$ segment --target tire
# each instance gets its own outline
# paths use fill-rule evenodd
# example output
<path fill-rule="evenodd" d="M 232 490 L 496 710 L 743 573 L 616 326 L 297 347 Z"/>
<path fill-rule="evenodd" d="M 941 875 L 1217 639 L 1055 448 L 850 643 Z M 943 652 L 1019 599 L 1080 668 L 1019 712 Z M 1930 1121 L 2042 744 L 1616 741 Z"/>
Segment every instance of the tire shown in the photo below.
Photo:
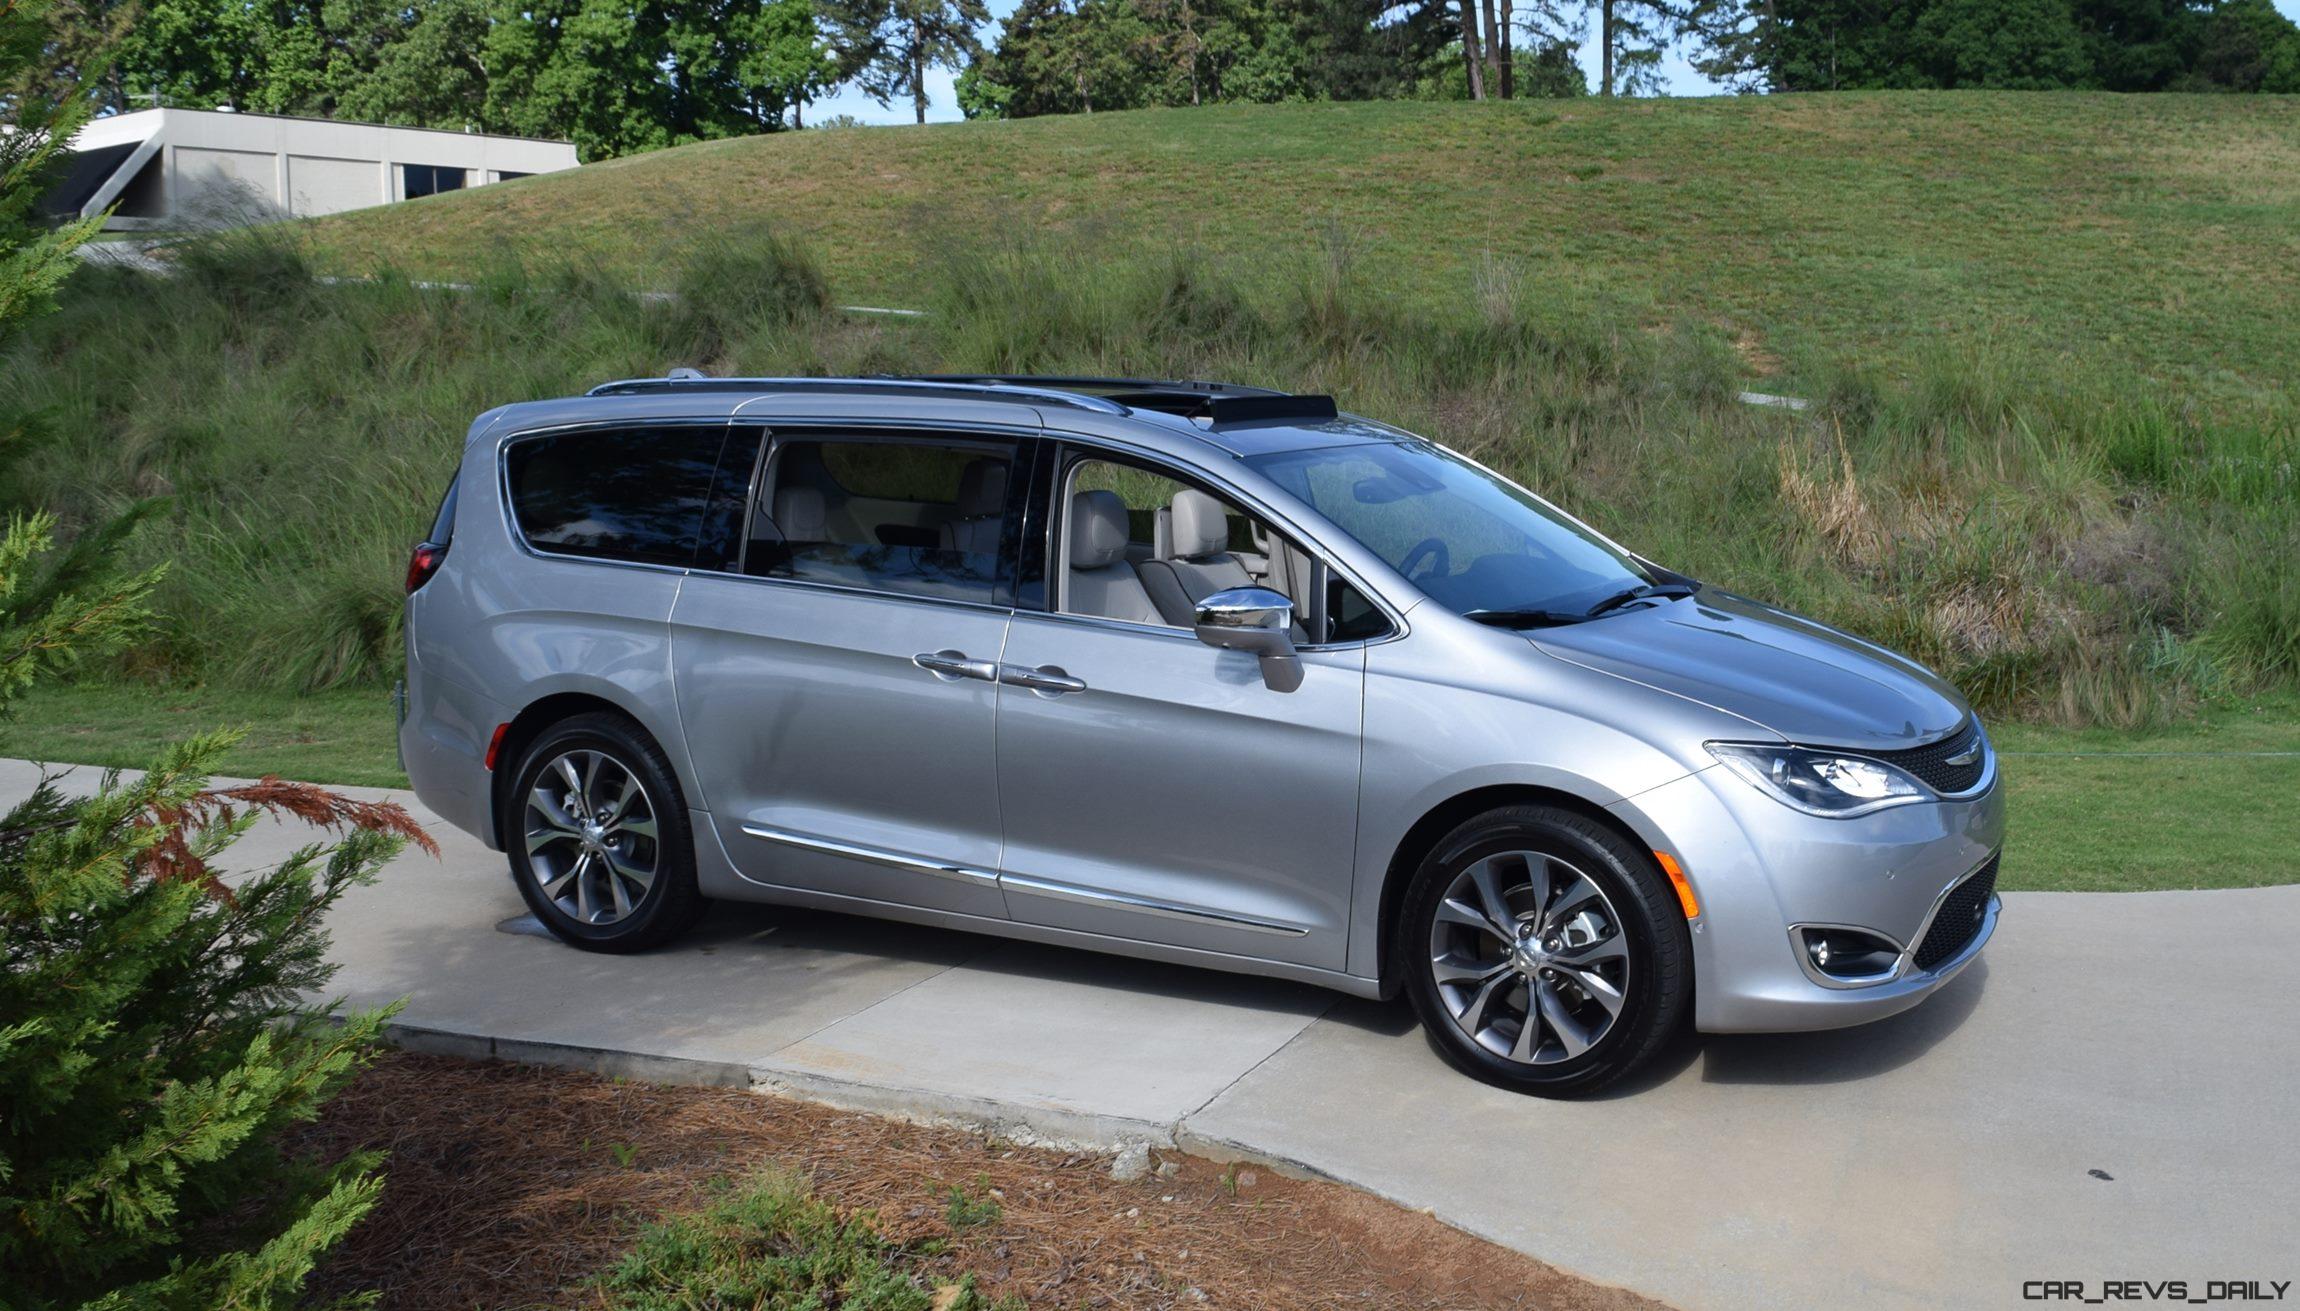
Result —
<path fill-rule="evenodd" d="M 1684 1021 L 1693 986 L 1690 936 L 1676 895 L 1648 854 L 1606 826 L 1567 809 L 1529 805 L 1498 809 L 1464 823 L 1435 845 L 1413 877 L 1394 943 L 1404 971 L 1405 987 L 1433 1045 L 1455 1068 L 1496 1086 L 1545 1097 L 1586 1097 L 1650 1062 Z M 1531 1036 L 1522 1017 L 1541 1016 Z"/>
<path fill-rule="evenodd" d="M 638 725 L 618 714 L 597 711 L 569 718 L 546 729 L 523 752 L 501 825 L 513 880 L 533 913 L 559 939 L 582 950 L 626 954 L 651 949 L 674 939 L 693 925 L 707 904 L 698 891 L 689 814 L 674 774 L 658 745 Z"/>

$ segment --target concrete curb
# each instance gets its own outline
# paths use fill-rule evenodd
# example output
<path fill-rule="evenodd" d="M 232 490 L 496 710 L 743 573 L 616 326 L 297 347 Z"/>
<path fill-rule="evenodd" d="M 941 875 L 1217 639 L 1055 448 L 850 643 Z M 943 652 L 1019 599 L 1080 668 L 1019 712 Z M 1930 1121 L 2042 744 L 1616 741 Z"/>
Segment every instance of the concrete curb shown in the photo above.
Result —
<path fill-rule="evenodd" d="M 405 1051 L 480 1060 L 494 1060 L 581 1071 L 616 1078 L 688 1086 L 752 1088 L 752 1071 L 744 1065 L 549 1042 L 496 1038 L 486 1035 L 394 1024 L 384 1029 L 385 1040 Z"/>

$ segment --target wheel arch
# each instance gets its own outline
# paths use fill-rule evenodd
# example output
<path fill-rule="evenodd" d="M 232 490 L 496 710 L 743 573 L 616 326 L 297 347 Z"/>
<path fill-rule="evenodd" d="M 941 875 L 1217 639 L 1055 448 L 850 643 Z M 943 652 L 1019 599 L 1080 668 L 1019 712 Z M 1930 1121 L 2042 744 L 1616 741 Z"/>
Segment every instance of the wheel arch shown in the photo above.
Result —
<path fill-rule="evenodd" d="M 1404 983 L 1397 937 L 1405 896 L 1422 861 L 1444 836 L 1474 817 L 1509 806 L 1544 805 L 1566 810 L 1614 831 L 1638 850 L 1649 850 L 1649 844 L 1616 814 L 1588 798 L 1557 787 L 1526 783 L 1497 783 L 1465 790 L 1437 803 L 1413 822 L 1393 849 L 1383 876 L 1376 927 L 1377 965 L 1380 996 L 1386 1000 L 1398 996 Z"/>
<path fill-rule="evenodd" d="M 503 850 L 506 810 L 520 762 L 529 746 L 553 725 L 583 714 L 605 712 L 623 717 L 653 740 L 669 761 L 682 791 L 690 798 L 696 795 L 672 741 L 630 706 L 595 690 L 563 690 L 544 695 L 526 704 L 504 727 L 495 754 L 495 768 L 491 771 L 489 809 L 492 847 Z"/>

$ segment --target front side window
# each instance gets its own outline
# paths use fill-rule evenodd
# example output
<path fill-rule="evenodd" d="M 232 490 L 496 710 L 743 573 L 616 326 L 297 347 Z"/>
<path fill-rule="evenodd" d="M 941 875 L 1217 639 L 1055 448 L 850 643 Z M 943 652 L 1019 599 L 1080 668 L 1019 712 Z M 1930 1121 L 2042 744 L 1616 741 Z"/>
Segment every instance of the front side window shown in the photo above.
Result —
<path fill-rule="evenodd" d="M 546 552 L 640 563 L 687 566 L 693 562 L 726 428 L 722 423 L 565 432 L 517 441 L 507 448 L 505 458 L 508 492 L 514 517 L 528 544 Z"/>
<path fill-rule="evenodd" d="M 1245 587 L 1263 587 L 1282 593 L 1295 603 L 1297 642 L 1365 641 L 1388 631 L 1388 619 L 1357 590 L 1267 524 L 1221 496 L 1147 465 L 1086 457 L 1073 463 L 1063 484 L 1060 604 L 1063 612 L 1182 629 L 1194 627 L 1196 605 L 1214 593 Z"/>
<path fill-rule="evenodd" d="M 752 516 L 743 568 L 752 575 L 836 584 L 926 597 L 998 604 L 1008 591 L 1001 564 L 1015 498 L 1013 443 L 916 437 L 777 438 Z"/>
<path fill-rule="evenodd" d="M 1427 442 L 1373 443 L 1274 453 L 1250 458 L 1248 463 L 1302 500 L 1437 601 L 1460 614 L 1548 612 L 1577 616 L 1608 598 L 1655 581 L 1631 558 L 1514 486 Z"/>

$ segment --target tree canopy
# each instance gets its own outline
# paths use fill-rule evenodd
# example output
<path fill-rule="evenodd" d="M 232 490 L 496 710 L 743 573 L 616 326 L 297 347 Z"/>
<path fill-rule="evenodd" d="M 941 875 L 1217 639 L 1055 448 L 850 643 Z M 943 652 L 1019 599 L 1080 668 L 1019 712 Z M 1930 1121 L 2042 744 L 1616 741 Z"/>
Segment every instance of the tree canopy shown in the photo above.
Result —
<path fill-rule="evenodd" d="M 246 110 L 570 138 L 592 159 L 694 141 L 777 130 L 837 80 L 840 67 L 811 0 L 519 0 L 277 0 L 262 6 L 239 0 L 149 0 L 120 43 L 114 107 L 127 110 L 145 102 L 196 105 L 228 104 Z"/>
<path fill-rule="evenodd" d="M 2265 0 L 1910 0 L 1883 6 L 1863 0 L 1700 0 L 1689 15 L 1688 27 L 1699 46 L 1695 67 L 1738 88 L 1801 91 L 1852 89 L 2091 89 L 2115 91 L 2300 91 L 2300 29 Z"/>

